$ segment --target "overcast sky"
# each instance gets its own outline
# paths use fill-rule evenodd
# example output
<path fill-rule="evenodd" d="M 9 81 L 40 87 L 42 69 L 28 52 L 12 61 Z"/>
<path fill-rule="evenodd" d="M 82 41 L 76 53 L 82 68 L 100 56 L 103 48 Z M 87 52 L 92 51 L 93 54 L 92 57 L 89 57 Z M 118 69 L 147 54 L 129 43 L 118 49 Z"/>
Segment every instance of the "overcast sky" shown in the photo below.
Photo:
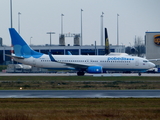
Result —
<path fill-rule="evenodd" d="M 59 35 L 61 32 L 61 14 L 64 14 L 63 19 L 63 33 L 81 33 L 81 9 L 83 9 L 82 15 L 83 17 L 83 45 L 92 45 L 96 40 L 98 45 L 102 44 L 100 40 L 101 38 L 101 20 L 100 16 L 104 13 L 103 22 L 103 26 L 108 28 L 108 32 L 110 44 L 116 45 L 117 41 L 117 14 L 119 14 L 118 20 L 119 22 L 119 44 L 129 45 L 129 41 L 133 46 L 135 36 L 140 37 L 144 40 L 144 36 L 146 31 L 160 31 L 160 0 L 12 0 L 13 10 L 13 27 L 18 31 L 18 12 L 21 12 L 20 19 L 20 32 L 21 36 L 25 39 L 28 44 L 30 44 L 30 39 L 32 36 L 31 44 L 40 45 L 49 44 L 49 35 L 45 33 L 52 31 L 57 33 L 52 36 L 52 44 L 59 44 Z M 10 0 L 0 0 L 0 35 L 3 39 L 3 44 L 10 45 L 10 38 L 9 34 L 8 29 L 11 26 L 10 21 Z M 66 44 L 70 44 L 73 45 L 73 38 L 66 38 Z"/>

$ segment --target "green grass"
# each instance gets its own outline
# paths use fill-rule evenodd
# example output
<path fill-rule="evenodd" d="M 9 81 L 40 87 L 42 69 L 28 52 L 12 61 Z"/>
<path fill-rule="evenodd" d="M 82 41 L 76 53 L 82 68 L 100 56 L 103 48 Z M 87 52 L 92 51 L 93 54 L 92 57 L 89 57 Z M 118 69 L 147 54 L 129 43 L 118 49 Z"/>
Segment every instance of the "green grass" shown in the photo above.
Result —
<path fill-rule="evenodd" d="M 89 99 L 85 98 L 79 99 L 45 99 L 15 99 L 9 98 L 11 99 L 0 99 L 0 120 L 60 120 L 118 120 L 129 120 L 133 119 L 138 120 L 160 120 L 160 98 L 138 98 L 140 99 L 132 98 L 120 98 L 116 99 L 112 98 L 99 98 Z M 0 76 L 0 90 L 8 90 L 19 89 L 21 86 L 24 89 L 33 90 L 37 90 L 41 89 L 46 90 L 46 89 L 57 90 L 79 90 L 83 89 L 88 90 L 102 90 L 125 89 L 160 89 L 160 77 L 116 77 L 102 77 L 80 76 L 82 77 L 74 76 L 40 76 Z"/>
<path fill-rule="evenodd" d="M 160 99 L 156 98 L 148 98 L 150 99 L 144 98 L 137 99 L 135 98 L 124 98 L 126 99 L 120 98 L 116 99 L 112 98 L 105 98 L 97 99 L 99 98 L 89 99 L 85 98 L 79 99 L 60 99 L 56 98 L 58 99 L 0 99 L 0 120 L 54 120 L 106 120 L 132 120 L 130 119 L 139 120 L 159 120 L 160 118 Z"/>
<path fill-rule="evenodd" d="M 134 89 L 160 89 L 160 77 L 102 77 L 82 76 L 80 77 L 78 76 L 35 76 L 0 76 L 0 90 L 15 90 L 20 89 L 20 87 L 27 90 L 115 90 Z"/>

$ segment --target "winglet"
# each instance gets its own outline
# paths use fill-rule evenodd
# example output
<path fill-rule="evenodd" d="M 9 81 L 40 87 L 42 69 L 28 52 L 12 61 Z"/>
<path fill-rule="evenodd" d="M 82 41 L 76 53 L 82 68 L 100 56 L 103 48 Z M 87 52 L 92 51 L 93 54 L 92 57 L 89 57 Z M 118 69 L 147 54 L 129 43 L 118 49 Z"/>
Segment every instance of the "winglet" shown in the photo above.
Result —
<path fill-rule="evenodd" d="M 48 54 L 50 58 L 51 61 L 53 62 L 57 62 L 53 57 L 49 51 Z"/>

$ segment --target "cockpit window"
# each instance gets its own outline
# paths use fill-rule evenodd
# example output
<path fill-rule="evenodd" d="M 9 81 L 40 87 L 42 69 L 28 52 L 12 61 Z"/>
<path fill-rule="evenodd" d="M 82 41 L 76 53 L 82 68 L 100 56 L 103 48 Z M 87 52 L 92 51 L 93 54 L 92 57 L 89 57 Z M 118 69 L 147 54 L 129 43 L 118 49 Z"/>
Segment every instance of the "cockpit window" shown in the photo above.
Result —
<path fill-rule="evenodd" d="M 143 62 L 149 62 L 147 60 L 143 60 Z"/>

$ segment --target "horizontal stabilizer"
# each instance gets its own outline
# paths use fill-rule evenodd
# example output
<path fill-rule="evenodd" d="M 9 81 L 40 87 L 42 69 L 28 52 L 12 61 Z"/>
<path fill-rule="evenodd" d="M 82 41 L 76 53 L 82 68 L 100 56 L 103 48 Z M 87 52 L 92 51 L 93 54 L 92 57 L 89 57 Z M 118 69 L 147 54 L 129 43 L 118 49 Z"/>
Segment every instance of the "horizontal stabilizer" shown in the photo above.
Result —
<path fill-rule="evenodd" d="M 4 54 L 7 56 L 14 58 L 20 59 L 24 59 L 24 57 L 14 56 L 15 55 Z"/>

